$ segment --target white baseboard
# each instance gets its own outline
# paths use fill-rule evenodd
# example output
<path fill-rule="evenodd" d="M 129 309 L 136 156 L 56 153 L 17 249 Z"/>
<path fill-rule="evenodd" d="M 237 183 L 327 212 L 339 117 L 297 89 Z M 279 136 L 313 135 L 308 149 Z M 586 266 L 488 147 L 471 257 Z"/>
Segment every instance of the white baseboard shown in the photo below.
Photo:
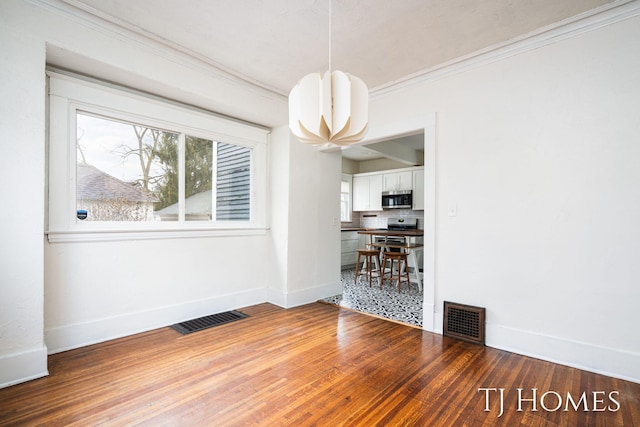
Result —
<path fill-rule="evenodd" d="M 238 293 L 230 294 L 142 311 L 121 314 L 116 316 L 52 328 L 45 329 L 45 340 L 50 354 L 56 353 L 134 334 L 172 325 L 184 321 L 212 314 L 266 302 L 266 293 L 264 288 L 259 288 Z"/>
<path fill-rule="evenodd" d="M 288 308 L 313 302 L 323 298 L 341 293 L 343 287 L 339 281 L 314 288 L 310 288 L 288 293 L 260 288 L 238 293 L 225 295 L 142 311 L 121 314 L 116 316 L 51 328 L 45 329 L 45 341 L 49 350 L 49 355 L 64 351 L 164 327 L 187 320 L 211 314 L 267 302 Z"/>
<path fill-rule="evenodd" d="M 287 293 L 273 289 L 269 289 L 267 292 L 267 301 L 284 308 L 290 308 L 314 302 L 320 299 L 325 298 L 342 293 L 342 284 L 339 280 L 335 282 L 327 283 L 317 287 L 298 290 L 293 292 Z"/>
<path fill-rule="evenodd" d="M 588 371 L 633 382 L 640 383 L 640 354 L 598 346 L 593 344 L 570 340 L 502 326 L 487 324 L 486 337 L 486 345 L 492 347 Z"/>
<path fill-rule="evenodd" d="M 31 380 L 49 375 L 47 367 L 47 347 L 44 346 L 33 350 L 2 356 L 0 356 L 0 388 L 6 387 Z"/>
<path fill-rule="evenodd" d="M 633 382 L 640 383 L 640 354 L 600 346 L 573 340 L 487 323 L 486 328 L 486 346 L 571 367 Z M 434 333 L 443 334 L 443 313 L 434 313 Z"/>
<path fill-rule="evenodd" d="M 434 304 L 424 302 L 423 307 L 423 329 L 427 331 L 437 333 L 437 315 L 434 310 L 435 310 Z"/>

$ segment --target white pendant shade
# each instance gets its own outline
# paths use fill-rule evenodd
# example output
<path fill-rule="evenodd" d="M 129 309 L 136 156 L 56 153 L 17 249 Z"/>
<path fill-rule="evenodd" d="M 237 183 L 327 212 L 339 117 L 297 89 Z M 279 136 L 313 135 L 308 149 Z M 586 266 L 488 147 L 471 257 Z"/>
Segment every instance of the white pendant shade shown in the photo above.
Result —
<path fill-rule="evenodd" d="M 309 74 L 302 78 L 289 94 L 289 126 L 294 135 L 301 141 L 306 143 L 319 144 L 328 142 L 338 145 L 348 145 L 362 139 L 366 132 L 368 124 L 368 88 L 361 79 L 344 72 L 336 70 L 332 72 L 327 71 L 323 76 L 319 73 Z"/>

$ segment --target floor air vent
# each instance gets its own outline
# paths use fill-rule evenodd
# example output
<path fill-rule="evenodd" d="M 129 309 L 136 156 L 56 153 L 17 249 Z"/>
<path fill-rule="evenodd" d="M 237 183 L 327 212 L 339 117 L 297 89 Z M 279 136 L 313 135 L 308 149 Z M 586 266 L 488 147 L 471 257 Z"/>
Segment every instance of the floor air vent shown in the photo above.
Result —
<path fill-rule="evenodd" d="M 206 316 L 173 325 L 171 327 L 182 334 L 187 334 L 210 328 L 216 326 L 228 323 L 233 321 L 243 319 L 249 316 L 236 310 Z"/>
<path fill-rule="evenodd" d="M 444 322 L 443 335 L 459 339 L 484 345 L 485 343 L 485 308 L 470 306 L 444 301 Z"/>

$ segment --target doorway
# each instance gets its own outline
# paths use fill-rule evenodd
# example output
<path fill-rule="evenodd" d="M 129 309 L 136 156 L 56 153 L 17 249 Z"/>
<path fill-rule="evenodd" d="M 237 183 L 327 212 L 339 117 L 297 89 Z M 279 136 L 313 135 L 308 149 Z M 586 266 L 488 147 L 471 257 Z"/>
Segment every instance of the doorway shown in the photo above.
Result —
<path fill-rule="evenodd" d="M 426 330 L 435 331 L 435 211 L 436 207 L 435 192 L 435 149 L 436 145 L 435 136 L 435 112 L 416 120 L 411 123 L 403 123 L 379 133 L 370 133 L 369 138 L 360 143 L 343 150 L 343 158 L 347 150 L 351 150 L 359 156 L 364 157 L 367 150 L 371 150 L 385 153 L 385 159 L 378 162 L 378 167 L 400 162 L 400 166 L 408 166 L 409 158 L 405 152 L 399 160 L 399 151 L 392 153 L 388 151 L 390 146 L 402 144 L 410 151 L 422 148 L 422 161 L 424 169 L 424 189 L 420 194 L 424 199 L 424 208 L 421 219 L 420 224 L 424 230 L 423 247 L 422 282 L 423 286 L 422 299 L 422 316 L 421 327 Z M 366 227 L 371 227 L 370 221 L 381 220 L 381 216 L 368 216 L 364 224 L 358 224 Z M 343 159 L 343 172 L 353 173 L 353 169 L 345 168 Z M 367 167 L 376 167 L 374 161 L 369 163 Z M 348 158 L 357 156 L 347 154 Z"/>

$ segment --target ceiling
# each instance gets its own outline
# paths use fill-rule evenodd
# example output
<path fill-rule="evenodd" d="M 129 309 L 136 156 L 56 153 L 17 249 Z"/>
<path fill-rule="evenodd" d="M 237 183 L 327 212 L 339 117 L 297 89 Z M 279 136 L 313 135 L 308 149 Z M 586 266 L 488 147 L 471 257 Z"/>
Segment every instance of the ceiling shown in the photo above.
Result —
<path fill-rule="evenodd" d="M 332 0 L 331 27 L 331 68 L 346 71 L 360 77 L 373 90 L 399 82 L 442 64 L 522 36 L 609 3 L 623 3 L 627 1 L 595 0 Z M 286 96 L 299 79 L 308 73 L 325 71 L 329 66 L 329 0 L 188 0 L 62 0 L 90 13 L 194 55 L 214 66 L 276 93 Z"/>
<path fill-rule="evenodd" d="M 323 72 L 328 69 L 331 55 L 331 68 L 346 71 L 361 78 L 372 92 L 392 86 L 483 51 L 487 51 L 561 24 L 575 21 L 630 0 L 295 0 L 135 0 L 61 0 L 72 6 L 202 61 L 215 70 L 229 74 L 284 99 L 300 78 L 311 72 Z M 343 150 L 343 156 L 357 160 L 367 160 L 389 156 L 371 148 L 360 146 Z M 421 146 L 421 139 L 414 137 L 402 142 L 412 148 Z"/>
<path fill-rule="evenodd" d="M 424 134 L 420 133 L 415 135 L 401 136 L 388 140 L 375 142 L 364 145 L 359 144 L 342 147 L 342 157 L 359 162 L 360 161 L 367 161 L 385 158 L 410 166 L 424 165 Z"/>

